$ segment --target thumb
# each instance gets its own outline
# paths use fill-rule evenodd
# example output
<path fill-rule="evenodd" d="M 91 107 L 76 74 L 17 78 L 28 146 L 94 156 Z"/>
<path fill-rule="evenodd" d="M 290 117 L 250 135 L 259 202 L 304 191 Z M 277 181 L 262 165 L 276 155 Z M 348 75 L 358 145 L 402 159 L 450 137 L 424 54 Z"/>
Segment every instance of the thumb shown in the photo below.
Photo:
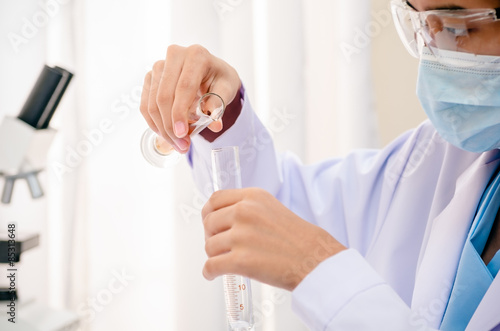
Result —
<path fill-rule="evenodd" d="M 227 113 L 229 109 L 228 106 L 232 103 L 241 87 L 241 83 L 239 79 L 236 84 L 230 84 L 226 82 L 222 83 L 216 83 L 211 86 L 210 92 L 217 95 L 208 97 L 205 101 L 204 106 L 211 111 L 210 115 L 215 121 L 208 126 L 209 129 L 214 132 L 220 132 L 223 127 L 223 123 L 222 119 L 224 113 Z"/>
<path fill-rule="evenodd" d="M 214 132 L 218 132 L 222 130 L 222 117 L 224 113 L 226 108 L 226 104 L 222 96 L 218 94 L 213 92 L 208 92 L 210 93 L 206 93 L 200 101 L 200 108 L 201 112 L 210 117 L 214 121 L 208 126 L 210 130 Z"/>

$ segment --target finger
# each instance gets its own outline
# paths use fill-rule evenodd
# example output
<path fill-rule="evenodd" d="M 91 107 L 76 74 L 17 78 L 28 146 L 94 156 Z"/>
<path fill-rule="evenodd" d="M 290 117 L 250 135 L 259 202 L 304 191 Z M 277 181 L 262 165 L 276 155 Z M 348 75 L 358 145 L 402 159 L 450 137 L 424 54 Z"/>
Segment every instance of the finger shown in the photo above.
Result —
<path fill-rule="evenodd" d="M 162 76 L 159 85 L 156 101 L 158 108 L 162 118 L 162 126 L 170 139 L 177 146 L 176 150 L 179 152 L 184 153 L 188 151 L 190 140 L 186 138 L 180 139 L 175 135 L 172 120 L 172 106 L 176 97 L 175 95 L 175 91 L 184 63 L 184 58 L 185 48 L 175 45 L 171 45 L 168 49 L 166 59 L 166 64 L 163 68 Z"/>
<path fill-rule="evenodd" d="M 219 119 L 219 120 L 212 122 L 208 127 L 211 131 L 216 132 L 220 132 L 223 128 L 223 126 L 222 119 Z"/>
<path fill-rule="evenodd" d="M 208 280 L 212 280 L 219 276 L 226 274 L 233 274 L 237 273 L 236 268 L 233 262 L 233 258 L 234 252 L 228 252 L 228 253 L 212 257 L 207 260 L 204 266 L 203 271 L 203 276 Z"/>
<path fill-rule="evenodd" d="M 214 132 L 218 132 L 222 130 L 222 116 L 225 110 L 225 103 L 221 96 L 217 94 L 208 94 L 201 100 L 200 105 L 201 111 L 215 120 L 208 126 L 210 130 Z"/>
<path fill-rule="evenodd" d="M 185 48 L 175 45 L 170 45 L 167 51 L 166 60 L 166 64 L 163 69 L 162 78 L 160 82 L 159 91 L 157 98 L 157 104 L 164 118 L 164 125 L 166 130 L 172 139 L 176 138 L 173 132 L 173 126 L 170 121 L 171 117 L 172 107 L 175 97 L 175 91 L 184 63 L 184 58 Z"/>
<path fill-rule="evenodd" d="M 151 83 L 152 72 L 150 70 L 145 76 L 142 92 L 141 94 L 140 111 L 142 115 L 151 129 L 158 134 L 159 132 L 157 127 L 149 114 L 148 110 L 149 98 L 149 94 Z"/>
<path fill-rule="evenodd" d="M 219 95 L 222 99 L 226 107 L 233 101 L 238 94 L 238 92 L 241 88 L 241 82 L 237 74 L 235 74 L 234 77 L 236 80 L 231 81 L 224 77 L 215 77 L 210 87 L 210 91 Z M 213 126 L 209 126 L 210 129 L 215 132 L 219 132 L 211 129 L 219 129 L 218 124 Z M 223 60 L 216 59 L 216 66 L 221 66 L 220 62 Z M 223 129 L 221 124 L 220 129 Z M 222 119 L 220 123 L 222 124 Z"/>
<path fill-rule="evenodd" d="M 231 251 L 232 246 L 231 231 L 224 231 L 213 236 L 207 239 L 205 245 L 205 250 L 208 257 L 212 257 L 226 253 Z"/>
<path fill-rule="evenodd" d="M 227 208 L 223 208 L 216 211 L 214 211 L 207 215 L 203 218 L 203 222 L 205 234 L 205 240 L 219 233 L 226 231 L 231 228 L 234 223 L 234 218 L 231 214 L 231 210 Z"/>
<path fill-rule="evenodd" d="M 188 133 L 188 119 L 189 115 L 186 110 L 190 109 L 197 99 L 198 92 L 208 71 L 210 53 L 200 46 L 195 45 L 188 48 L 186 58 L 175 89 L 175 98 L 172 107 L 172 122 L 174 126 L 174 132 L 176 136 L 180 138 L 186 136 Z"/>
<path fill-rule="evenodd" d="M 235 189 L 231 190 L 221 190 L 214 192 L 210 198 L 204 206 L 202 210 L 202 217 L 204 220 L 206 216 L 211 213 L 222 208 L 227 207 L 236 203 L 242 200 L 244 194 L 242 189 Z"/>
<path fill-rule="evenodd" d="M 201 111 L 205 114 L 209 116 L 213 119 L 217 119 L 221 117 L 225 108 L 225 103 L 222 98 L 217 94 L 215 92 L 211 92 L 204 95 L 200 101 L 200 105 Z"/>
<path fill-rule="evenodd" d="M 149 85 L 148 108 L 148 112 L 150 120 L 157 129 L 155 132 L 159 135 L 170 145 L 179 153 L 183 152 L 186 146 L 184 144 L 183 148 L 179 147 L 179 143 L 176 142 L 170 138 L 164 127 L 162 117 L 157 104 L 157 95 L 159 87 L 159 82 L 161 78 L 163 70 L 164 65 L 164 61 L 159 61 L 154 64 L 151 74 L 151 81 Z"/>
<path fill-rule="evenodd" d="M 164 65 L 164 61 L 157 61 L 154 65 L 151 74 L 151 81 L 149 85 L 148 110 L 151 119 L 154 123 L 157 128 L 159 133 L 166 138 L 166 132 L 163 126 L 163 120 L 156 101 L 157 97 L 158 90 L 159 84 L 163 70 Z"/>

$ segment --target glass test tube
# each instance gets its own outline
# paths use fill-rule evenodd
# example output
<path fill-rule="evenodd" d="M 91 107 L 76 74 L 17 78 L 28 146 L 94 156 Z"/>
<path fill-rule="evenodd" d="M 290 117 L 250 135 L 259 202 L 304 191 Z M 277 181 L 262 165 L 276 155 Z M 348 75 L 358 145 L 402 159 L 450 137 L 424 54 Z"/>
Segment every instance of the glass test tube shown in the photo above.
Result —
<path fill-rule="evenodd" d="M 248 331 L 253 330 L 254 323 L 251 287 L 251 283 L 249 278 L 237 275 L 229 274 L 223 276 L 223 281 L 225 297 L 227 318 L 230 331 Z M 214 190 L 242 188 L 238 148 L 231 146 L 212 150 L 212 169 Z"/>

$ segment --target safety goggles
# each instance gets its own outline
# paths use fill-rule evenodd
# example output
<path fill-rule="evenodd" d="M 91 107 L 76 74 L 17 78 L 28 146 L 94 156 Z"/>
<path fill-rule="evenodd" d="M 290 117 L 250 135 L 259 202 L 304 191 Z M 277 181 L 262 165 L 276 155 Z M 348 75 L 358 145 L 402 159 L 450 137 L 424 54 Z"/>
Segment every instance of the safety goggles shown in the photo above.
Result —
<path fill-rule="evenodd" d="M 440 9 L 418 12 L 408 1 L 400 0 L 392 0 L 391 7 L 397 30 L 401 39 L 409 52 L 415 57 L 421 58 L 425 48 L 443 64 L 449 64 L 450 52 L 470 53 L 477 55 L 487 55 L 491 61 L 499 60 L 500 54 L 500 8 L 492 9 Z"/>

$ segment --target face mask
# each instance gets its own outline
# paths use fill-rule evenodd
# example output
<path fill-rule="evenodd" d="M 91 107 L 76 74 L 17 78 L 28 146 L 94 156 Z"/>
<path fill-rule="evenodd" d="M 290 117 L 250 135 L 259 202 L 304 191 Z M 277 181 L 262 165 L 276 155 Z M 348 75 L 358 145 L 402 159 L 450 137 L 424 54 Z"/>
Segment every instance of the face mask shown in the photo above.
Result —
<path fill-rule="evenodd" d="M 417 94 L 422 105 L 430 120 L 442 138 L 457 147 L 472 152 L 484 152 L 500 147 L 500 61 L 499 57 L 481 56 L 464 53 L 442 51 L 452 65 L 444 65 L 440 63 L 429 53 L 424 53 L 421 58 L 417 88 Z"/>

